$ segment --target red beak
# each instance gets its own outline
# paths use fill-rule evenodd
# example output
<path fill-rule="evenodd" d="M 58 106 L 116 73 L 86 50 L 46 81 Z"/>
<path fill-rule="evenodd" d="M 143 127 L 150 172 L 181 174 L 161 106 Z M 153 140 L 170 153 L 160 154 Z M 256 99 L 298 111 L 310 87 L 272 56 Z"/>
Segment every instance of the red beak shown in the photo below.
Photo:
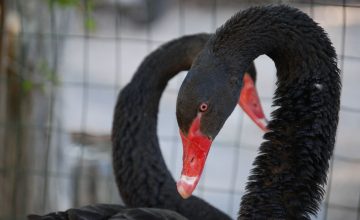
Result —
<path fill-rule="evenodd" d="M 211 146 L 212 140 L 201 132 L 200 129 L 201 113 L 199 113 L 192 123 L 187 136 L 180 131 L 183 147 L 183 167 L 180 179 L 177 183 L 177 189 L 180 195 L 185 199 L 191 196 L 192 193 L 195 189 L 198 183 L 203 170 L 206 159 Z M 266 127 L 267 123 L 260 102 L 254 83 L 250 76 L 246 73 L 243 79 L 243 88 L 242 88 L 239 100 L 239 104 L 242 108 L 250 117 L 262 130 L 267 131 Z"/>
<path fill-rule="evenodd" d="M 252 79 L 249 74 L 245 73 L 244 75 L 243 82 L 243 86 L 240 95 L 239 101 L 238 103 L 241 107 L 254 122 L 257 125 L 264 131 L 266 132 L 268 131 L 267 126 L 268 121 L 265 117 L 255 85 L 254 81 Z"/>
<path fill-rule="evenodd" d="M 183 147 L 183 167 L 180 179 L 177 183 L 177 188 L 180 195 L 185 199 L 189 197 L 192 193 L 196 187 L 202 173 L 204 166 L 212 141 L 210 138 L 201 133 L 200 128 L 200 124 L 201 114 L 199 114 L 192 123 L 188 133 L 187 137 L 180 131 Z"/>

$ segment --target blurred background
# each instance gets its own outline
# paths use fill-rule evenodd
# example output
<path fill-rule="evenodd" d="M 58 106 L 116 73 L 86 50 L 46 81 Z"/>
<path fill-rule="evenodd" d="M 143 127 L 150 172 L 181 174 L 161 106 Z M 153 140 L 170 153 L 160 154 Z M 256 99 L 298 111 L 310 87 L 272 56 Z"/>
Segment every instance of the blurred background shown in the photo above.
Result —
<path fill-rule="evenodd" d="M 283 3 L 296 7 L 308 14 L 326 30 L 338 54 L 338 63 L 343 75 L 342 100 L 336 146 L 328 177 L 327 191 L 318 216 L 312 219 L 337 219 L 360 220 L 360 113 L 360 73 L 360 2 L 354 0 L 300 1 L 160 0 L 0 0 L 0 160 L 0 220 L 24 219 L 27 213 L 42 213 L 95 203 L 122 203 L 113 178 L 110 153 L 111 149 L 110 134 L 113 112 L 117 94 L 129 81 L 143 58 L 162 43 L 186 34 L 202 32 L 212 32 L 235 13 L 252 5 L 275 4 Z M 245 183 L 262 138 L 262 133 L 241 110 L 236 108 L 213 144 L 203 176 L 195 193 L 209 202 L 235 218 L 244 189 Z M 183 72 L 171 80 L 161 100 L 158 125 L 158 132 L 163 155 L 174 177 L 178 179 L 181 169 L 182 149 L 175 116 L 175 103 L 178 89 L 186 73 Z M 272 94 L 275 88 L 275 66 L 267 56 L 260 56 L 255 62 L 258 73 L 258 88 L 266 115 L 270 118 Z"/>

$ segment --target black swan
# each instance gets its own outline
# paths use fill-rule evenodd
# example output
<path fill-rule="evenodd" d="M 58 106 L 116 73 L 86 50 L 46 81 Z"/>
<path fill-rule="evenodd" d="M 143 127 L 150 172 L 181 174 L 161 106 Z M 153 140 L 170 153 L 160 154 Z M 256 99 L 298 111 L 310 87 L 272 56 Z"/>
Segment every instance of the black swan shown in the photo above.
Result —
<path fill-rule="evenodd" d="M 334 146 L 339 111 L 341 84 L 335 51 L 326 33 L 309 17 L 299 10 L 286 6 L 266 6 L 264 7 L 254 7 L 236 14 L 221 27 L 216 32 L 209 40 L 193 64 L 180 89 L 177 101 L 177 118 L 183 143 L 184 154 L 182 176 L 177 184 L 179 193 L 185 198 L 190 196 L 200 177 L 211 143 L 236 105 L 242 85 L 242 77 L 248 65 L 259 55 L 265 54 L 273 60 L 277 69 L 277 87 L 272 104 L 278 108 L 272 112 L 272 118 L 268 126 L 269 131 L 264 136 L 265 141 L 261 145 L 248 181 L 245 194 L 242 198 L 238 219 L 310 219 L 310 215 L 316 215 L 324 193 L 323 187 L 326 183 L 328 169 Z"/>
<path fill-rule="evenodd" d="M 189 69 L 193 61 L 211 35 L 207 34 L 198 34 L 179 38 L 167 43 L 147 56 L 138 69 L 130 83 L 123 89 L 118 98 L 115 110 L 112 135 L 113 143 L 113 157 L 114 171 L 119 189 L 124 201 L 129 208 L 118 205 L 104 204 L 99 204 L 70 209 L 66 211 L 50 213 L 44 216 L 30 215 L 28 220 L 46 219 L 51 220 L 79 218 L 86 220 L 108 219 L 186 219 L 230 219 L 230 217 L 204 201 L 194 196 L 187 200 L 183 200 L 176 191 L 176 185 L 167 168 L 161 154 L 156 133 L 157 116 L 160 98 L 168 81 L 180 71 Z M 261 129 L 266 130 L 265 118 L 254 85 L 256 78 L 256 70 L 252 63 L 244 76 L 244 82 L 247 86 L 243 90 L 239 99 L 239 104 Z M 153 207 L 170 209 L 138 208 L 134 207 Z M 180 213 L 183 217 L 173 211 Z"/>
<path fill-rule="evenodd" d="M 129 84 L 123 89 L 118 98 L 115 110 L 112 135 L 113 147 L 113 162 L 115 177 L 122 198 L 128 207 L 153 207 L 174 210 L 190 219 L 230 219 L 223 213 L 199 198 L 193 196 L 186 200 L 182 199 L 177 192 L 175 182 L 167 168 L 161 153 L 157 136 L 157 117 L 160 98 L 169 80 L 179 72 L 190 68 L 193 61 L 204 46 L 211 35 L 205 34 L 186 36 L 170 42 L 164 45 L 149 55 L 142 63 Z M 256 74 L 254 65 L 249 63 L 246 76 L 246 83 L 247 87 L 238 98 L 241 106 L 260 127 L 265 129 L 264 117 L 254 85 Z"/>

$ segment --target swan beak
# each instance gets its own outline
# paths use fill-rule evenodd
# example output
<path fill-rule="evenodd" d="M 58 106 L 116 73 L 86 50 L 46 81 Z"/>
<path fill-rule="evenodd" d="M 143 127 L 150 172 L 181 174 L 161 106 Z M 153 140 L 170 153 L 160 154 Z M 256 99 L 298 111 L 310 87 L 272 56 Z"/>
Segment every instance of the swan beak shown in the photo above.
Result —
<path fill-rule="evenodd" d="M 180 130 L 180 135 L 182 140 L 183 148 L 183 167 L 180 179 L 177 183 L 177 189 L 180 195 L 185 199 L 191 196 L 196 187 L 198 183 L 203 170 L 204 166 L 212 141 L 209 137 L 201 133 L 200 128 L 200 123 L 201 115 L 199 115 L 192 123 L 187 136 Z"/>
<path fill-rule="evenodd" d="M 269 131 L 267 127 L 268 121 L 265 117 L 255 85 L 254 81 L 252 79 L 249 74 L 245 73 L 244 75 L 243 82 L 243 86 L 240 95 L 239 101 L 238 103 L 245 112 L 254 122 L 257 126 L 258 126 L 265 132 Z"/>

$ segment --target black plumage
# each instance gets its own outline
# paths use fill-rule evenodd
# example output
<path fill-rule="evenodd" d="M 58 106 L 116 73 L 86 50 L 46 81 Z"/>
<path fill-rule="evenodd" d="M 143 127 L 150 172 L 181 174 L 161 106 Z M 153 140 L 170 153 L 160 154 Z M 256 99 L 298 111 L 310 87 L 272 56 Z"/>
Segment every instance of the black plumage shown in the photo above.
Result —
<path fill-rule="evenodd" d="M 201 122 L 201 132 L 210 137 L 215 137 L 234 108 L 242 85 L 229 83 L 233 77 L 242 78 L 242 74 L 249 64 L 259 55 L 266 54 L 274 61 L 277 69 L 277 87 L 272 104 L 277 107 L 268 126 L 271 131 L 264 135 L 265 141 L 261 145 L 248 181 L 245 194 L 242 198 L 238 219 L 310 219 L 310 215 L 316 215 L 324 192 L 323 187 L 326 183 L 327 172 L 333 151 L 338 118 L 341 85 L 335 50 L 323 29 L 304 13 L 288 6 L 267 6 L 265 7 L 254 7 L 236 14 L 223 25 L 209 40 L 190 70 L 180 89 L 177 106 L 177 116 L 180 128 L 185 132 L 189 128 L 189 124 L 196 116 L 200 102 L 209 101 L 209 111 L 203 114 Z"/>
<path fill-rule="evenodd" d="M 127 207 L 117 205 L 105 204 L 90 205 L 61 212 L 54 212 L 43 216 L 33 215 L 29 216 L 29 220 L 45 219 L 52 220 L 59 220 L 82 219 L 86 220 L 109 219 L 206 219 L 230 219 L 230 217 L 201 199 L 194 196 L 184 201 L 177 192 L 175 182 L 166 166 L 160 150 L 157 135 L 157 116 L 160 98 L 169 80 L 182 70 L 188 70 L 197 55 L 202 49 L 209 38 L 210 34 L 198 34 L 184 37 L 168 42 L 147 56 L 141 64 L 130 83 L 122 90 L 118 98 L 114 114 L 112 137 L 113 147 L 113 162 L 115 178 L 121 195 Z M 252 78 L 257 77 L 255 68 L 252 64 L 248 71 Z M 155 207 L 164 209 L 144 208 L 137 207 Z"/>
<path fill-rule="evenodd" d="M 113 151 L 113 162 L 115 178 L 122 198 L 127 207 L 117 205 L 105 204 L 90 205 L 79 208 L 73 208 L 63 212 L 55 212 L 42 216 L 33 215 L 29 216 L 29 220 L 59 220 L 82 219 L 86 220 L 111 219 L 125 219 L 129 220 L 136 219 L 210 219 L 231 219 L 227 215 L 201 199 L 194 196 L 184 201 L 177 192 L 175 182 L 167 168 L 161 153 L 157 136 L 157 117 L 160 98 L 169 80 L 181 71 L 189 69 L 193 61 L 211 35 L 207 34 L 197 34 L 184 37 L 168 42 L 147 56 L 141 64 L 128 85 L 121 91 L 115 107 L 112 133 Z M 252 65 L 248 72 L 255 78 L 255 69 Z M 155 207 L 158 209 L 150 208 L 138 208 L 141 207 Z"/>
<path fill-rule="evenodd" d="M 43 216 L 35 215 L 29 215 L 27 220 L 159 220 L 157 219 L 166 220 L 186 220 L 186 218 L 177 213 L 173 211 L 161 209 L 151 208 L 126 208 L 122 206 L 118 205 L 106 204 L 97 204 L 95 205 L 90 205 L 79 208 L 74 208 L 61 212 L 53 212 Z"/>
<path fill-rule="evenodd" d="M 136 72 L 131 81 L 121 92 L 118 98 L 115 109 L 112 134 L 113 150 L 113 162 L 115 178 L 122 198 L 128 207 L 155 207 L 173 210 L 190 219 L 231 219 L 227 215 L 222 212 L 201 199 L 194 196 L 186 200 L 182 199 L 177 191 L 175 182 L 167 168 L 161 153 L 157 136 L 157 117 L 160 98 L 169 80 L 175 75 L 181 71 L 189 69 L 193 61 L 204 46 L 210 35 L 206 34 L 195 35 L 182 37 L 165 44 L 145 58 Z M 254 75 L 255 68 L 252 67 L 251 75 Z"/>
<path fill-rule="evenodd" d="M 184 37 L 168 42 L 147 56 L 134 75 L 131 81 L 121 92 L 118 98 L 115 109 L 112 132 L 113 152 L 113 163 L 115 178 L 122 198 L 128 207 L 153 207 L 173 210 L 190 219 L 230 219 L 230 217 L 203 200 L 194 196 L 186 200 L 182 199 L 176 189 L 175 181 L 168 170 L 160 150 L 157 134 L 157 115 L 161 96 L 169 80 L 181 71 L 189 69 L 194 60 L 202 49 L 209 38 L 210 34 L 198 34 Z M 246 70 L 254 81 L 256 78 L 256 71 L 252 62 Z"/>
<path fill-rule="evenodd" d="M 270 131 L 263 137 L 267 140 L 260 146 L 260 150 L 246 188 L 246 193 L 242 199 L 239 219 L 309 219 L 309 215 L 316 214 L 323 194 L 323 186 L 326 182 L 326 174 L 333 149 L 338 118 L 340 90 L 341 86 L 335 51 L 324 31 L 305 14 L 295 9 L 284 6 L 268 6 L 251 8 L 235 15 L 208 40 L 208 35 L 191 36 L 172 41 L 154 52 L 143 62 L 129 85 L 124 89 L 119 97 L 115 111 L 112 137 L 114 170 L 118 186 L 125 203 L 130 207 L 159 207 L 177 211 L 190 219 L 228 219 L 229 217 L 200 199 L 192 196 L 187 200 L 182 200 L 176 192 L 175 183 L 166 167 L 160 151 L 156 134 L 156 128 L 159 100 L 168 80 L 178 72 L 189 68 L 193 60 L 206 43 L 205 48 L 195 62 L 185 80 L 179 93 L 177 108 L 177 116 L 181 130 L 187 130 L 189 121 L 197 112 L 199 100 L 210 99 L 209 110 L 206 117 L 202 117 L 201 130 L 210 136 L 215 137 L 236 104 L 242 84 L 242 74 L 256 57 L 262 54 L 266 54 L 273 59 L 277 68 L 278 86 L 274 99 L 274 105 L 278 107 L 272 114 L 272 119 L 269 125 Z M 116 210 L 100 206 L 90 206 L 89 211 L 111 213 L 106 219 L 121 214 L 123 207 L 114 206 Z M 85 213 L 83 219 L 94 219 L 95 213 L 89 216 Z M 141 216 L 144 212 L 140 209 L 137 213 Z M 69 212 L 59 213 L 65 217 Z"/>

